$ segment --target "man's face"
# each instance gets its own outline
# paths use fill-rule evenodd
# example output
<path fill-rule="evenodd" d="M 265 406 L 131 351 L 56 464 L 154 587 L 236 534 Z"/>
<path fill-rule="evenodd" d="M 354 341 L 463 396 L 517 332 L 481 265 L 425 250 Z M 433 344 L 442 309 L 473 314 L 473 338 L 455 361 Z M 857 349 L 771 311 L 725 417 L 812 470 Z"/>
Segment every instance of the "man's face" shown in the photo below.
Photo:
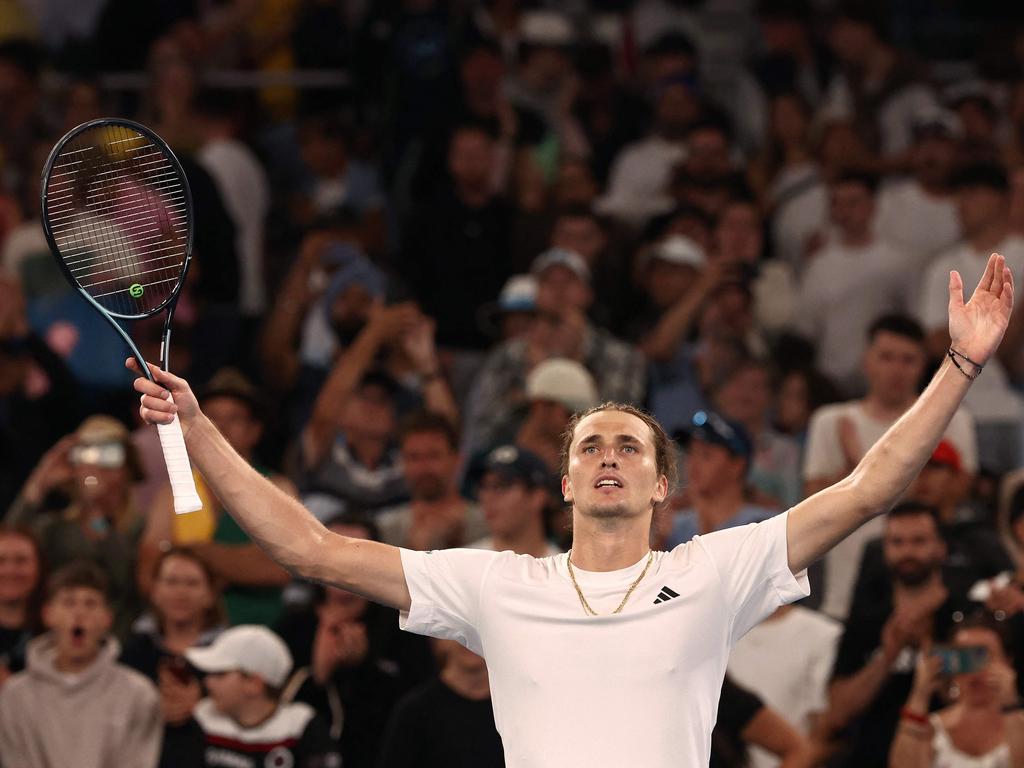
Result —
<path fill-rule="evenodd" d="M 233 397 L 220 396 L 206 399 L 202 407 L 204 412 L 224 436 L 233 448 L 244 457 L 250 457 L 259 442 L 262 432 L 262 427 L 259 421 L 253 417 L 252 411 L 249 405 Z"/>
<path fill-rule="evenodd" d="M 127 464 L 123 462 L 120 466 L 107 466 L 89 461 L 73 462 L 74 484 L 78 498 L 106 506 L 115 505 L 121 502 L 128 492 L 131 482 L 130 474 Z"/>
<path fill-rule="evenodd" d="M 112 614 L 104 596 L 96 590 L 88 587 L 70 587 L 59 590 L 44 606 L 44 620 L 47 627 L 55 634 L 57 657 L 65 662 L 78 663 L 87 663 L 95 657 L 112 624 Z"/>
<path fill-rule="evenodd" d="M 152 588 L 151 602 L 163 621 L 170 623 L 179 623 L 201 621 L 216 599 L 211 585 L 204 571 L 197 562 L 190 558 L 171 555 L 163 561 Z"/>
<path fill-rule="evenodd" d="M 918 586 L 924 583 L 941 567 L 946 555 L 946 547 L 933 518 L 925 513 L 887 519 L 883 540 L 884 559 L 895 581 L 906 586 Z"/>
<path fill-rule="evenodd" d="M 245 706 L 259 694 L 261 688 L 260 681 L 236 670 L 226 672 L 208 673 L 204 676 L 204 683 L 210 698 L 219 712 L 229 717 L 237 718 Z"/>
<path fill-rule="evenodd" d="M 688 486 L 693 494 L 700 496 L 720 491 L 733 486 L 742 486 L 746 467 L 746 461 L 733 455 L 729 450 L 720 445 L 695 438 L 691 443 L 687 452 L 686 470 Z"/>
<path fill-rule="evenodd" d="M 874 213 L 874 199 L 870 190 L 861 183 L 844 182 L 836 185 L 831 192 L 831 217 L 834 224 L 845 236 L 860 237 L 869 231 Z"/>
<path fill-rule="evenodd" d="M 364 384 L 358 388 L 346 405 L 343 421 L 344 427 L 350 437 L 378 440 L 386 440 L 392 436 L 395 430 L 396 420 L 394 401 L 392 396 L 383 386 L 376 384 Z"/>
<path fill-rule="evenodd" d="M 763 235 L 760 218 L 754 206 L 748 203 L 733 203 L 724 209 L 718 221 L 715 233 L 715 238 L 720 256 L 730 262 L 752 264 L 758 261 L 761 255 L 763 243 Z"/>
<path fill-rule="evenodd" d="M 949 500 L 959 495 L 960 485 L 960 474 L 948 465 L 928 462 L 921 471 L 912 486 L 910 496 L 921 503 L 938 508 L 945 507 Z"/>
<path fill-rule="evenodd" d="M 493 140 L 482 131 L 474 130 L 463 130 L 456 133 L 451 141 L 448 160 L 450 172 L 457 186 L 478 189 L 487 188 L 490 183 L 495 161 Z"/>
<path fill-rule="evenodd" d="M 634 517 L 651 513 L 654 504 L 663 501 L 667 492 L 667 478 L 658 471 L 654 435 L 645 422 L 632 414 L 606 409 L 587 416 L 577 424 L 569 450 L 568 474 L 562 478 L 563 495 L 580 515 L 598 518 Z"/>
<path fill-rule="evenodd" d="M 571 310 L 585 312 L 591 303 L 592 295 L 589 285 L 568 267 L 556 264 L 547 268 L 537 278 L 537 306 L 540 311 L 561 314 Z"/>
<path fill-rule="evenodd" d="M 489 529 L 493 535 L 507 537 L 516 535 L 533 522 L 544 506 L 543 492 L 529 486 L 521 480 L 508 477 L 498 472 L 491 471 L 484 475 L 478 487 L 478 496 L 480 505 Z"/>
<path fill-rule="evenodd" d="M 833 24 L 829 33 L 829 43 L 834 53 L 841 63 L 848 66 L 857 66 L 863 62 L 864 58 L 872 50 L 873 34 L 869 26 L 847 18 L 839 18 Z"/>
<path fill-rule="evenodd" d="M 886 403 L 901 403 L 914 396 L 923 373 L 926 362 L 926 356 L 922 345 L 910 338 L 886 331 L 879 331 L 865 350 L 864 369 L 870 394 Z"/>
<path fill-rule="evenodd" d="M 595 219 L 587 216 L 562 216 L 556 220 L 551 237 L 551 246 L 565 249 L 576 253 L 583 257 L 587 264 L 593 269 L 598 257 L 604 248 L 606 243 L 605 234 Z"/>
<path fill-rule="evenodd" d="M 655 257 L 650 260 L 646 272 L 646 292 L 654 306 L 660 309 L 667 309 L 686 295 L 694 284 L 699 273 L 693 266 L 682 264 L 677 264 Z"/>
<path fill-rule="evenodd" d="M 1005 215 L 1006 197 L 999 191 L 987 186 L 978 185 L 963 188 L 957 191 L 956 198 L 958 217 L 965 236 L 971 237 L 991 226 Z"/>
<path fill-rule="evenodd" d="M 687 143 L 688 154 L 685 163 L 687 169 L 696 179 L 720 179 L 730 173 L 732 169 L 730 158 L 730 148 L 727 137 L 718 130 L 710 129 L 700 129 L 690 133 Z"/>
<path fill-rule="evenodd" d="M 672 84 L 664 88 L 659 97 L 655 106 L 656 122 L 661 132 L 671 138 L 682 138 L 688 126 L 696 120 L 700 111 L 700 104 L 694 92 L 683 84 Z"/>
<path fill-rule="evenodd" d="M 765 369 L 751 365 L 734 373 L 719 390 L 716 396 L 716 403 L 719 409 L 727 418 L 745 424 L 754 424 L 764 421 L 772 402 L 772 392 L 770 376 Z"/>
<path fill-rule="evenodd" d="M 36 586 L 39 578 L 39 563 L 36 551 L 31 541 L 21 535 L 10 533 L 0 534 L 0 603 L 10 604 L 15 602 L 27 600 Z"/>
<path fill-rule="evenodd" d="M 401 454 L 406 482 L 413 500 L 435 501 L 445 496 L 453 486 L 458 460 L 458 454 L 449 444 L 445 436 L 436 432 L 414 432 L 405 437 L 401 445 Z"/>
<path fill-rule="evenodd" d="M 925 136 L 913 147 L 912 162 L 915 176 L 920 183 L 926 186 L 942 187 L 947 183 L 955 161 L 956 151 L 956 146 L 953 140 L 939 136 Z"/>

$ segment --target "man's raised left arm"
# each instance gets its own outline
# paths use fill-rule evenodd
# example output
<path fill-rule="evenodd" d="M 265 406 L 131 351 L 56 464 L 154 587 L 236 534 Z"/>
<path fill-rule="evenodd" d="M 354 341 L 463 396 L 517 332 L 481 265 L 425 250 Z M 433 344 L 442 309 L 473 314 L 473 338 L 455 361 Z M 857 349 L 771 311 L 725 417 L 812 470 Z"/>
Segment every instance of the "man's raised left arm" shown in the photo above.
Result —
<path fill-rule="evenodd" d="M 1000 254 L 992 254 L 981 279 L 969 301 L 964 302 L 962 278 L 955 270 L 949 276 L 949 328 L 955 360 L 948 355 L 928 386 L 915 403 L 871 448 L 848 476 L 803 501 L 790 511 L 787 528 L 788 559 L 791 570 L 796 573 L 806 568 L 866 521 L 889 510 L 899 499 L 927 461 L 941 438 L 979 369 L 993 356 L 1007 328 L 1013 305 L 1013 277 Z"/>

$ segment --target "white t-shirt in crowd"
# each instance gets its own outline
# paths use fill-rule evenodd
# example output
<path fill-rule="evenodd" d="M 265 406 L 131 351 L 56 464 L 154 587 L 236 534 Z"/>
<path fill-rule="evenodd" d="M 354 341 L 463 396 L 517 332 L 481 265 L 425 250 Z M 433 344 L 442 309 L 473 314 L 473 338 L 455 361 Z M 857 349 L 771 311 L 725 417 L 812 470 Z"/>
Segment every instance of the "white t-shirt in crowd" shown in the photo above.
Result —
<path fill-rule="evenodd" d="M 502 739 L 508 768 L 586 766 L 593 768 L 707 766 L 720 691 L 731 646 L 751 628 L 780 606 L 809 594 L 805 572 L 794 578 L 787 563 L 786 513 L 760 523 L 699 536 L 669 552 L 655 552 L 648 572 L 620 614 L 610 615 L 647 564 L 647 557 L 627 568 L 608 572 L 574 571 L 581 590 L 599 616 L 586 616 L 567 571 L 566 555 L 537 559 L 529 556 L 464 549 L 424 552 L 400 551 L 411 600 L 410 610 L 401 614 L 400 627 L 415 633 L 456 640 L 487 660 L 495 722 Z"/>
<path fill-rule="evenodd" d="M 851 392 L 858 390 L 861 380 L 861 363 L 868 329 L 879 316 L 900 310 L 904 305 L 910 278 L 903 268 L 903 256 L 888 243 L 877 239 L 866 247 L 849 247 L 833 239 L 810 263 L 804 275 L 800 291 L 799 308 L 795 322 L 797 330 L 816 344 L 818 367 L 839 385 Z"/>
<path fill-rule="evenodd" d="M 880 439 L 885 432 L 895 421 L 881 421 L 867 415 L 860 399 L 821 407 L 813 413 L 810 420 L 804 458 L 803 480 L 832 479 L 846 471 L 846 462 L 838 435 L 840 419 L 846 415 L 854 424 L 861 449 L 865 452 Z M 876 517 L 852 533 L 838 544 L 824 557 L 825 580 L 821 610 L 836 619 L 846 620 L 864 546 L 868 541 L 881 535 L 884 525 L 884 517 Z M 958 451 L 964 470 L 974 474 L 978 468 L 978 452 L 974 421 L 962 407 L 953 416 L 944 436 Z"/>
<path fill-rule="evenodd" d="M 808 733 L 809 715 L 826 710 L 828 699 L 827 692 L 842 625 L 820 613 L 795 605 L 782 616 L 761 622 L 737 643 L 730 656 L 727 670 L 735 682 L 760 696 L 768 706 L 785 716 L 787 720 L 804 733 Z M 779 758 L 754 746 L 750 752 L 752 768 L 774 768 L 779 765 Z"/>
<path fill-rule="evenodd" d="M 673 170 L 686 156 L 685 142 L 671 141 L 655 135 L 628 145 L 621 150 L 612 165 L 607 191 L 597 202 L 597 209 L 602 213 L 639 225 L 652 216 L 671 210 L 674 202 L 668 192 Z"/>
<path fill-rule="evenodd" d="M 920 320 L 926 331 L 948 328 L 948 284 L 950 271 L 955 269 L 960 273 L 964 287 L 964 300 L 969 299 L 984 272 L 990 253 L 976 251 L 968 242 L 962 242 L 934 259 L 925 274 L 920 304 Z M 1014 421 L 1024 416 L 1024 405 L 1019 394 L 1011 389 L 1006 371 L 999 360 L 994 357 L 987 362 L 984 372 L 966 393 L 964 404 L 979 423 Z M 1014 276 L 1015 285 L 1024 285 L 1024 238 L 1012 234 L 1006 238 L 993 250 L 1003 255 Z"/>
<path fill-rule="evenodd" d="M 929 193 L 915 180 L 906 180 L 885 187 L 879 194 L 877 203 L 876 232 L 881 238 L 891 243 L 902 252 L 907 270 L 918 276 L 936 255 L 953 246 L 962 236 L 953 196 L 938 197 Z M 916 307 L 920 298 L 912 295 L 910 305 Z"/>

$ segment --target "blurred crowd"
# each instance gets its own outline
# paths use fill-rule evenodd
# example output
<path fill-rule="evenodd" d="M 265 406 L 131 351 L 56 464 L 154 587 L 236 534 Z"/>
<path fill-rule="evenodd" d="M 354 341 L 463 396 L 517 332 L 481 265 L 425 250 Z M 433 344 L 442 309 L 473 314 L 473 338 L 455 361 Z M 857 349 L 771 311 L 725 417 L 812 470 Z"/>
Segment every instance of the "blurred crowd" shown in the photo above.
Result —
<path fill-rule="evenodd" d="M 859 0 L 385 0 L 183 0 L 34 2 L 0 2 L 0 764 L 4 767 L 296 766 L 300 768 L 503 765 L 483 660 L 459 645 L 400 632 L 398 613 L 338 589 L 295 581 L 251 542 L 196 474 L 203 511 L 175 516 L 156 430 L 139 424 L 123 342 L 66 284 L 40 229 L 40 171 L 54 142 L 77 123 L 109 115 L 138 119 L 167 139 L 184 166 L 196 206 L 194 257 L 175 317 L 170 366 L 196 387 L 204 410 L 244 458 L 338 533 L 412 548 L 477 547 L 545 557 L 565 550 L 572 538 L 559 488 L 563 431 L 572 413 L 610 399 L 647 408 L 680 444 L 682 485 L 657 512 L 651 546 L 666 550 L 718 529 L 765 520 L 844 477 L 911 404 L 949 347 L 946 314 L 950 269 L 972 290 L 994 250 L 1024 286 L 1024 32 L 1017 7 L 990 2 L 929 4 Z M 780 610 L 740 641 L 731 658 L 713 742 L 713 767 L 1020 768 L 1024 758 L 1024 310 L 1015 310 L 1006 337 L 901 504 L 853 534 L 811 570 L 812 597 Z M 130 325 L 147 359 L 158 360 L 162 325 L 157 318 Z M 144 87 L 126 90 L 111 73 L 142 72 Z M 220 72 L 253 75 L 236 88 Z"/>

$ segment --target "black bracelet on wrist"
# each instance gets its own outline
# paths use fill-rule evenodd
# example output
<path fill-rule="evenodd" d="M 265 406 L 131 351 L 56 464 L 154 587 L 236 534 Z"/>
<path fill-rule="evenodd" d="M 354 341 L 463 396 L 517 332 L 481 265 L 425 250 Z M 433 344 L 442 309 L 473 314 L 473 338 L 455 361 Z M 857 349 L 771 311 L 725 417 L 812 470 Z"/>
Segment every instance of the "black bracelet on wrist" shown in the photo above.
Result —
<path fill-rule="evenodd" d="M 947 353 L 948 356 L 958 370 L 967 378 L 972 381 L 976 379 L 983 370 L 984 366 L 976 362 L 962 353 L 950 347 Z M 961 365 L 957 358 L 959 357 L 971 365 L 976 369 L 973 375 L 969 374 Z"/>

